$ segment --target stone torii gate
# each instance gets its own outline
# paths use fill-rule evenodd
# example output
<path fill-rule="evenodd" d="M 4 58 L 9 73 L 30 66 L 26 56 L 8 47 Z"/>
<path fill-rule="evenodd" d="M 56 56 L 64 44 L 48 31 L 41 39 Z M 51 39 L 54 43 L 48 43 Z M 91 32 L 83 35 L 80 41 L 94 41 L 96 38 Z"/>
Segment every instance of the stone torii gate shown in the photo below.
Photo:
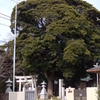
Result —
<path fill-rule="evenodd" d="M 23 83 L 23 90 L 25 90 L 25 85 L 27 84 L 31 84 L 32 88 L 33 91 L 34 87 L 33 78 L 32 76 L 15 76 L 16 82 L 20 83 L 19 84 L 19 93 L 21 90 L 21 86 Z"/>

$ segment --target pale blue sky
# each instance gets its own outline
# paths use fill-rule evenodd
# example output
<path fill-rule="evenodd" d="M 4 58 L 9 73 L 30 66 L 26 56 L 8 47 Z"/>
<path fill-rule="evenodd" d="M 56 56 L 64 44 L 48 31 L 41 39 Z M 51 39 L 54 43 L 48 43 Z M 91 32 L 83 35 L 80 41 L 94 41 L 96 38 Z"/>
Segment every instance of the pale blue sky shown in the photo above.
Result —
<path fill-rule="evenodd" d="M 100 0 L 83 0 L 86 1 L 91 4 L 100 11 Z"/>
<path fill-rule="evenodd" d="M 1 18 L 2 17 L 5 17 L 0 14 L 1 17 L 0 17 L 0 44 L 4 43 L 2 42 L 1 41 L 6 41 L 4 40 L 8 41 L 8 40 L 13 38 L 13 34 L 11 32 L 9 27 L 5 26 L 1 25 L 1 23 L 4 24 L 8 25 L 9 26 L 10 26 L 10 20 L 8 20 Z M 15 2 L 13 2 L 10 0 L 0 0 L 0 13 L 7 14 L 5 15 L 11 16 L 11 13 L 13 8 L 15 4 Z M 91 4 L 100 11 L 100 0 L 83 0 L 86 1 Z M 20 0 L 14 0 L 17 1 L 22 1 Z"/>
<path fill-rule="evenodd" d="M 11 39 L 13 39 L 13 35 L 10 30 L 10 27 L 7 27 L 10 26 L 10 20 L 8 20 L 1 18 L 1 17 L 5 17 L 5 18 L 10 19 L 9 17 L 6 17 L 2 15 L 3 14 L 10 16 L 11 16 L 11 11 L 12 13 L 13 8 L 16 4 L 16 2 L 14 2 L 11 0 L 0 0 L 0 42 L 0 46 L 2 43 L 3 45 L 5 41 L 6 42 L 10 40 Z M 18 2 L 23 0 L 15 0 L 13 0 Z M 2 24 L 8 25 L 6 26 L 1 25 Z"/>

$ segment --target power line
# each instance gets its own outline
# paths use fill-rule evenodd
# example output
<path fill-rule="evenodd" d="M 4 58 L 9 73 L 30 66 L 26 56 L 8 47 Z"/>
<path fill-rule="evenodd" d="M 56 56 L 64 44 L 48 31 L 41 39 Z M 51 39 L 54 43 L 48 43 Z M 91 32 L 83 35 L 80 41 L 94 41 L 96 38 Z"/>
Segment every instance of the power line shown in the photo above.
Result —
<path fill-rule="evenodd" d="M 9 0 L 15 2 L 15 3 L 19 3 L 18 2 L 14 0 Z"/>
<path fill-rule="evenodd" d="M 0 18 L 7 19 L 5 20 L 10 20 L 10 19 L 0 16 Z"/>
<path fill-rule="evenodd" d="M 9 0 L 14 2 L 17 3 L 19 3 L 20 0 L 14 1 L 16 0 Z M 18 1 L 19 2 L 17 2 L 17 1 Z"/>
<path fill-rule="evenodd" d="M 0 23 L 0 25 L 6 26 L 7 27 L 11 27 L 5 24 Z"/>
<path fill-rule="evenodd" d="M 0 14 L 1 15 L 2 15 L 10 18 L 11 17 L 5 14 L 1 13 Z"/>

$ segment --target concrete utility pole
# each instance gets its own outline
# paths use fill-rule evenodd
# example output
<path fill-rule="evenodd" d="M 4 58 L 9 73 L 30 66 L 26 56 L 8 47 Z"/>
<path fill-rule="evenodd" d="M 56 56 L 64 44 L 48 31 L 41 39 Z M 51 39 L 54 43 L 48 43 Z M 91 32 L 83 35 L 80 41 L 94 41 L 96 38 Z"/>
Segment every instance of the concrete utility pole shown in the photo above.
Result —
<path fill-rule="evenodd" d="M 13 1 L 16 3 L 15 8 L 15 23 L 14 36 L 14 47 L 13 60 L 13 91 L 15 91 L 15 64 L 16 56 L 15 58 L 16 54 L 15 56 L 16 52 L 16 26 L 17 14 L 17 3 L 19 2 L 12 0 Z M 27 1 L 25 0 L 20 0 L 23 1 Z"/>
<path fill-rule="evenodd" d="M 16 57 L 15 59 L 16 47 L 16 25 L 17 13 L 17 4 L 16 2 L 15 11 L 15 23 L 14 36 L 14 47 L 13 60 L 13 91 L 15 91 L 15 61 Z"/>

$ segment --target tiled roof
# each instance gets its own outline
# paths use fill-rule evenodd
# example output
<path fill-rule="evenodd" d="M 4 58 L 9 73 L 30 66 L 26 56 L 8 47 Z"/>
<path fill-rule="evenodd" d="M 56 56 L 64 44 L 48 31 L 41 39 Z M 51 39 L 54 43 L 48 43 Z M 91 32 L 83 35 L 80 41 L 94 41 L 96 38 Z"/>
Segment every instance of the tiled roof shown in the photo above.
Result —
<path fill-rule="evenodd" d="M 100 71 L 100 66 L 96 67 L 94 67 L 87 70 L 85 71 L 88 72 L 95 73 L 99 73 Z"/>

